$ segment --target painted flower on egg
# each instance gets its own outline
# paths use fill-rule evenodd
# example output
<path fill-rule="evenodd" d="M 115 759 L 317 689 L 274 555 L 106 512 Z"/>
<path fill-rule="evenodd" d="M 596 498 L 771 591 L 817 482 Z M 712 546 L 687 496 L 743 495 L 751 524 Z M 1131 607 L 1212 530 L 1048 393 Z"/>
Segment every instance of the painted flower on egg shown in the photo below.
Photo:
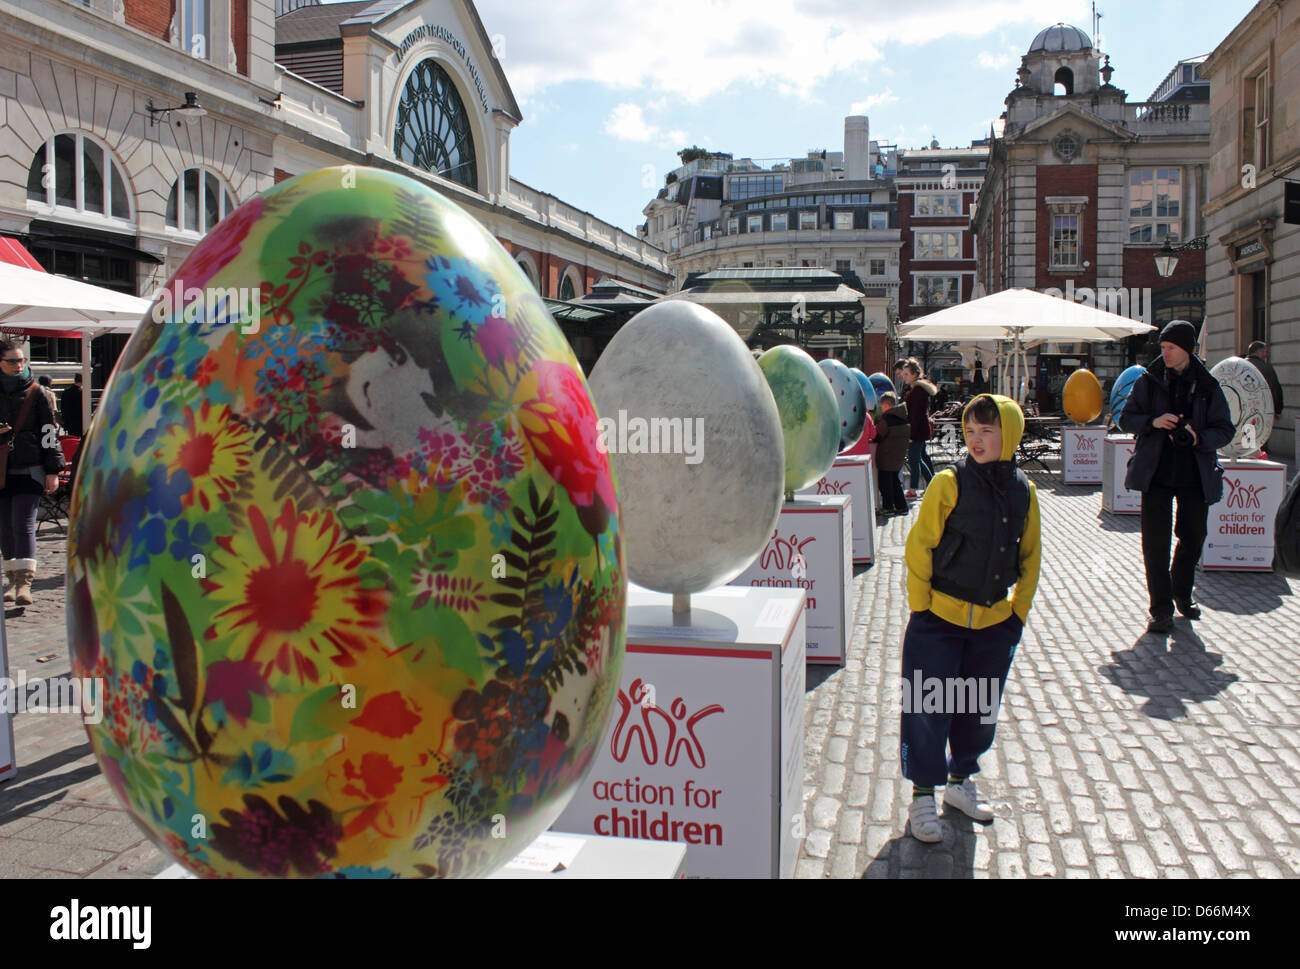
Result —
<path fill-rule="evenodd" d="M 76 675 L 102 678 L 106 715 L 87 732 L 107 780 L 140 824 L 188 869 L 205 876 L 475 876 L 504 864 L 560 815 L 602 737 L 622 663 L 626 584 L 616 488 L 609 459 L 596 448 L 596 416 L 587 384 L 563 336 L 508 253 L 464 212 L 420 184 L 388 172 L 330 169 L 288 180 L 247 203 L 203 240 L 167 287 L 185 298 L 159 300 L 123 353 L 86 442 L 73 497 L 68 576 L 69 643 Z"/>

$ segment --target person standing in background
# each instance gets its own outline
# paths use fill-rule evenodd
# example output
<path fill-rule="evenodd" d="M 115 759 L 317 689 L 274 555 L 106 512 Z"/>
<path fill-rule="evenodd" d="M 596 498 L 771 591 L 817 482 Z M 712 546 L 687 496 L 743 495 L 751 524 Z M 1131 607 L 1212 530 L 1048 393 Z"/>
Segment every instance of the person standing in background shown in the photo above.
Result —
<path fill-rule="evenodd" d="M 926 443 L 931 437 L 929 411 L 931 397 L 937 393 L 937 386 L 925 379 L 919 362 L 913 357 L 898 362 L 894 380 L 903 388 L 900 396 L 907 409 L 910 426 L 910 441 L 908 449 L 908 463 L 910 474 L 910 485 L 905 497 L 915 498 L 924 490 L 925 484 L 935 476 L 927 454 Z"/>
<path fill-rule="evenodd" d="M 3 552 L 3 568 L 10 583 L 3 599 L 21 605 L 32 605 L 31 586 L 36 573 L 35 542 L 36 518 L 41 496 L 53 492 L 58 486 L 58 473 L 66 463 L 54 431 L 55 423 L 52 400 L 33 378 L 25 358 L 23 342 L 10 338 L 0 339 L 0 447 L 6 450 L 5 474 L 0 483 L 0 548 Z"/>
<path fill-rule="evenodd" d="M 1284 404 L 1282 387 L 1276 372 L 1269 362 L 1269 345 L 1259 340 L 1251 343 L 1247 349 L 1246 359 L 1259 370 L 1264 377 L 1270 389 L 1272 395 L 1275 420 L 1280 420 Z"/>
<path fill-rule="evenodd" d="M 59 400 L 59 410 L 62 417 L 62 424 L 69 435 L 80 438 L 84 436 L 82 422 L 82 375 L 79 371 L 74 377 L 74 383 L 62 390 Z"/>

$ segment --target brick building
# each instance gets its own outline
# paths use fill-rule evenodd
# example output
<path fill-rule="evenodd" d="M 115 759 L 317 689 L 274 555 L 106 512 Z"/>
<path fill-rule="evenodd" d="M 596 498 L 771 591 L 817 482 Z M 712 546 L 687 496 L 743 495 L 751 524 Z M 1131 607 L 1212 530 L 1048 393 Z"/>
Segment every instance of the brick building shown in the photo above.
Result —
<path fill-rule="evenodd" d="M 0 232 L 21 239 L 48 270 L 139 295 L 148 295 L 170 276 L 205 233 L 234 207 L 288 176 L 341 163 L 388 168 L 419 179 L 465 207 L 505 245 L 544 297 L 580 297 L 603 275 L 663 293 L 670 279 L 663 251 L 509 176 L 509 135 L 523 119 L 485 28 L 469 0 L 385 0 L 295 7 L 296 0 L 266 0 L 30 0 L 0 9 Z M 101 388 L 125 338 L 105 336 L 95 341 L 93 387 Z M 75 360 L 76 346 L 34 338 L 31 355 L 39 361 Z M 200 109 L 161 114 L 154 109 L 181 107 L 190 93 Z"/>
<path fill-rule="evenodd" d="M 1205 252 L 1187 252 L 1169 279 L 1157 275 L 1153 258 L 1165 240 L 1186 241 L 1205 233 L 1200 210 L 1205 201 L 1210 147 L 1209 104 L 1183 99 L 1130 103 L 1125 92 L 1110 82 L 1114 69 L 1079 28 L 1058 24 L 1039 33 L 1025 55 L 1002 116 L 994 126 L 987 174 L 973 217 L 979 280 L 988 293 L 1012 287 L 1062 291 L 1124 315 L 1158 325 L 1170 319 L 1204 320 Z M 1059 409 L 1059 393 L 1066 377 L 1080 365 L 1090 365 L 1105 384 L 1131 363 L 1148 360 L 1157 352 L 1152 340 L 1137 338 L 1117 343 L 1045 345 L 1030 356 L 1031 397 L 1045 410 Z"/>

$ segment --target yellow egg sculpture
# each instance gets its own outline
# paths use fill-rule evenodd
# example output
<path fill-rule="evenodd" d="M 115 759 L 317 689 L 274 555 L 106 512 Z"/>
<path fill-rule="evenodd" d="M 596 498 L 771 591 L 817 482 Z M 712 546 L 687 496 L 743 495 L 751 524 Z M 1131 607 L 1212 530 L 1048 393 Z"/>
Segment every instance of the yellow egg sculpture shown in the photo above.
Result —
<path fill-rule="evenodd" d="M 1078 369 L 1068 378 L 1063 388 L 1063 406 L 1066 413 L 1071 419 L 1081 424 L 1087 424 L 1093 421 L 1101 414 L 1104 404 L 1104 397 L 1101 385 L 1096 376 L 1088 369 Z"/>

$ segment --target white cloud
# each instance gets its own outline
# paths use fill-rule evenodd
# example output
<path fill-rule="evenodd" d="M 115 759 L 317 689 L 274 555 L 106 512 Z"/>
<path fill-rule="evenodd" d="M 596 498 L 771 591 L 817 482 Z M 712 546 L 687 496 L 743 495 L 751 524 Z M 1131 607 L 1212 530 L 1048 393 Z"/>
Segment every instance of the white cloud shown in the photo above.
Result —
<path fill-rule="evenodd" d="M 637 93 L 649 107 L 668 94 L 695 104 L 736 84 L 781 86 L 805 100 L 828 77 L 869 64 L 887 76 L 882 51 L 889 44 L 915 45 L 950 37 L 978 38 L 1006 28 L 1011 36 L 1029 36 L 1047 23 L 1038 0 L 989 0 L 973 5 L 964 0 L 911 0 L 905 5 L 876 0 L 795 0 L 781 4 L 754 3 L 749 0 L 650 0 L 632 3 L 604 0 L 554 0 L 545 4 L 522 4 L 515 0 L 476 0 L 489 35 L 502 34 L 510 46 L 506 69 L 512 89 L 525 97 L 565 82 L 582 81 Z M 1086 19 L 1087 5 L 1078 0 L 1068 0 L 1053 15 Z"/>
<path fill-rule="evenodd" d="M 621 140 L 640 142 L 648 142 L 654 137 L 657 129 L 646 121 L 641 108 L 633 103 L 623 103 L 615 107 L 605 122 L 604 128 L 605 132 Z"/>
<path fill-rule="evenodd" d="M 621 140 L 642 143 L 654 142 L 660 147 L 680 147 L 684 145 L 687 137 L 686 133 L 680 129 L 664 130 L 659 126 L 648 122 L 641 107 L 631 102 L 625 102 L 616 106 L 611 112 L 604 124 L 604 132 Z"/>
<path fill-rule="evenodd" d="M 896 102 L 900 99 L 892 93 L 892 89 L 887 89 L 883 92 L 871 95 L 864 100 L 853 103 L 849 110 L 849 115 L 858 115 L 867 114 L 875 105 Z"/>
<path fill-rule="evenodd" d="M 987 51 L 981 51 L 978 56 L 976 62 L 979 67 L 1000 70 L 1010 66 L 1018 61 L 1018 55 L 1013 52 L 1006 52 L 998 54 Z"/>

